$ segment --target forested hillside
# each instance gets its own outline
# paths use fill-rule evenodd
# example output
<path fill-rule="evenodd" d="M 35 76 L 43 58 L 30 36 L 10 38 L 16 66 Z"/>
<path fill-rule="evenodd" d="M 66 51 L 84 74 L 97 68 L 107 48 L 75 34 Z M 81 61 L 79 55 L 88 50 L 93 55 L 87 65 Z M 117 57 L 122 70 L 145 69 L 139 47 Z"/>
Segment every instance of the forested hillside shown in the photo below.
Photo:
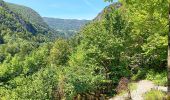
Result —
<path fill-rule="evenodd" d="M 44 33 L 39 33 L 36 28 L 33 24 L 25 20 L 21 16 L 14 12 L 9 8 L 7 4 L 0 0 L 0 42 L 0 93 L 0 99 L 4 100 L 19 99 L 25 99 L 30 98 L 33 96 L 28 97 L 34 92 L 32 91 L 36 91 L 39 92 L 34 87 L 34 86 L 45 87 L 37 84 L 42 84 L 39 82 L 44 79 L 38 78 L 40 79 L 36 79 L 38 74 L 40 74 L 39 70 L 40 70 L 42 66 L 45 62 L 41 61 L 42 59 L 38 53 L 35 51 L 37 51 L 41 50 L 37 48 L 42 48 L 46 45 L 43 44 L 51 39 L 47 37 L 48 33 L 47 32 L 44 36 Z M 43 53 L 42 57 L 44 57 L 46 51 L 42 51 Z M 36 81 L 40 81 L 35 84 L 34 84 L 32 80 Z M 37 57 L 32 53 L 34 52 L 35 53 L 36 52 Z M 36 95 L 40 98 L 43 98 L 37 95 L 40 93 L 40 92 L 38 94 L 34 94 Z M 47 92 L 47 89 L 43 90 Z M 35 57 L 36 58 L 31 58 L 31 57 Z M 33 55 L 35 56 L 30 56 Z"/>
<path fill-rule="evenodd" d="M 67 38 L 72 36 L 76 34 L 83 26 L 89 22 L 91 21 L 89 20 L 84 20 L 70 19 L 65 19 L 53 18 L 43 17 L 44 20 L 49 26 L 57 31 L 61 32 L 61 33 L 65 34 L 66 39 Z"/>
<path fill-rule="evenodd" d="M 60 32 L 55 31 L 54 29 L 50 28 L 40 15 L 35 11 L 32 9 L 31 8 L 20 5 L 10 3 L 6 3 L 9 9 L 14 12 L 19 16 L 26 21 L 32 24 L 32 25 L 35 29 L 36 33 L 46 34 L 47 36 L 52 38 L 59 37 L 64 37 L 64 34 Z"/>
<path fill-rule="evenodd" d="M 12 10 L 23 17 L 25 20 L 29 21 L 33 24 L 38 25 L 36 26 L 42 27 L 48 29 L 49 28 L 40 15 L 32 9 L 24 6 L 10 3 L 7 3 L 7 6 Z"/>
<path fill-rule="evenodd" d="M 68 39 L 56 38 L 51 40 L 48 34 L 55 34 L 47 31 L 44 35 L 44 31 L 39 31 L 45 26 L 37 27 L 40 23 L 35 21 L 37 17 L 29 19 L 28 14 L 22 15 L 22 12 L 20 6 L 8 4 L 0 0 L 0 99 L 5 100 L 108 100 L 108 98 L 112 97 L 118 93 L 117 88 L 119 82 L 124 76 L 131 81 L 137 81 L 143 79 L 152 80 L 155 84 L 167 86 L 167 72 L 166 74 L 167 64 L 168 36 L 168 0 L 153 0 L 147 1 L 143 0 L 137 1 L 133 0 L 123 1 L 111 5 L 105 9 L 92 21 L 88 23 L 83 27 L 80 30 L 74 37 Z M 28 11 L 23 8 L 23 12 Z"/>

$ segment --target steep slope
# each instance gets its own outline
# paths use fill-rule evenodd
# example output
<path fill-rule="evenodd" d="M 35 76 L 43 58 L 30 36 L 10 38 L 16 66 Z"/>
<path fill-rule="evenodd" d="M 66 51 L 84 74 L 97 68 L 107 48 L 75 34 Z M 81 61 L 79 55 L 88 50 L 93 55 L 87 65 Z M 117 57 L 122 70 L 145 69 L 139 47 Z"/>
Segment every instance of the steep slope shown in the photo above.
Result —
<path fill-rule="evenodd" d="M 48 37 L 48 34 L 38 33 L 37 28 L 33 26 L 31 22 L 26 21 L 21 17 L 10 9 L 5 2 L 1 1 L 0 2 L 0 68 L 4 69 L 10 66 L 5 65 L 7 66 L 1 66 L 2 63 L 5 63 L 5 59 L 6 61 L 8 58 L 7 65 L 9 60 L 10 61 L 15 55 L 22 56 L 20 55 L 24 56 L 28 54 L 33 50 L 38 47 L 43 43 L 48 41 L 51 39 Z M 16 76 L 10 73 L 15 73 L 15 70 L 11 71 L 13 72 L 0 72 L 0 82 L 6 82 L 10 77 L 14 77 Z M 12 66 L 10 67 L 15 69 L 16 66 Z M 17 76 L 19 73 L 18 71 L 18 73 Z"/>
<path fill-rule="evenodd" d="M 105 18 L 103 17 L 114 9 L 117 9 L 121 7 L 121 4 L 119 3 L 114 3 L 106 7 L 98 14 L 96 18 L 94 18 L 94 21 L 99 21 L 103 19 Z"/>
<path fill-rule="evenodd" d="M 0 57 L 2 53 L 2 55 L 9 54 L 12 56 L 13 56 L 21 51 L 22 46 L 20 45 L 26 45 L 30 44 L 35 46 L 35 47 L 39 45 L 40 43 L 44 43 L 46 41 L 50 39 L 45 35 L 40 33 L 37 33 L 37 31 L 36 27 L 33 26 L 30 22 L 26 21 L 20 16 L 14 12 L 9 8 L 8 7 L 5 2 L 1 1 L 0 2 L 0 44 L 4 44 L 2 45 L 0 45 Z M 2 58 L 0 62 L 0 63 L 3 62 Z M 29 49 L 31 50 L 32 48 L 30 47 Z M 26 48 L 25 49 L 27 52 Z"/>
<path fill-rule="evenodd" d="M 56 31 L 51 28 L 45 23 L 43 19 L 37 12 L 30 8 L 25 6 L 14 4 L 10 3 L 6 3 L 9 9 L 10 9 L 25 20 L 26 21 L 32 24 L 32 25 L 35 29 L 37 31 L 33 33 L 37 33 L 44 34 L 53 39 L 55 39 L 57 37 L 63 37 L 62 33 Z"/>
<path fill-rule="evenodd" d="M 46 33 L 49 29 L 48 25 L 46 24 L 38 13 L 32 9 L 31 8 L 19 5 L 10 3 L 7 3 L 8 7 L 14 12 L 21 16 L 22 16 L 23 19 L 30 22 L 32 24 L 36 27 L 37 30 L 38 28 L 38 31 Z M 44 31 L 39 31 L 42 30 Z"/>
<path fill-rule="evenodd" d="M 21 100 L 26 99 L 25 93 L 26 93 L 31 89 L 35 89 L 34 87 L 32 88 L 33 84 L 32 80 L 37 81 L 42 81 L 40 80 L 33 79 L 33 74 L 37 74 L 38 72 L 36 71 L 40 70 L 42 65 L 39 64 L 35 64 L 38 66 L 32 65 L 30 67 L 31 61 L 35 61 L 36 60 L 30 60 L 35 58 L 35 57 L 34 55 L 31 59 L 28 59 L 28 64 L 27 64 L 23 61 L 28 58 L 28 57 L 32 52 L 37 50 L 40 46 L 41 47 L 43 48 L 43 44 L 49 39 L 46 35 L 39 33 L 37 33 L 36 28 L 29 22 L 25 20 L 19 15 L 11 10 L 7 5 L 6 3 L 1 0 L 0 1 L 0 99 L 9 100 L 16 100 L 14 99 Z M 36 63 L 42 61 L 38 59 L 42 58 L 41 57 L 39 53 L 37 57 L 36 58 L 40 61 L 36 61 Z M 45 55 L 45 52 L 43 52 L 42 55 Z M 35 86 L 41 86 L 39 85 L 35 84 L 37 85 Z M 41 87 L 45 87 L 45 84 L 44 86 Z M 36 82 L 39 83 L 41 82 Z"/>
<path fill-rule="evenodd" d="M 48 28 L 48 25 L 44 22 L 42 18 L 37 12 L 32 9 L 31 8 L 20 5 L 9 3 L 7 3 L 8 7 L 18 14 L 22 16 L 25 20 L 29 21 L 33 24 L 38 25 L 45 28 Z"/>
<path fill-rule="evenodd" d="M 18 15 L 9 9 L 6 4 L 2 1 L 0 2 L 1 10 L 5 10 L 5 12 L 9 14 L 19 22 L 26 30 L 34 34 L 36 33 L 36 29 L 28 22 L 24 20 Z M 0 15 L 2 16 L 2 14 Z M 2 19 L 1 21 L 3 21 Z M 3 17 L 1 17 L 1 18 L 2 18 Z"/>
<path fill-rule="evenodd" d="M 66 19 L 52 18 L 45 17 L 43 18 L 44 20 L 49 26 L 57 31 L 61 32 L 65 34 L 65 37 L 69 37 L 73 35 L 78 31 L 79 31 L 81 27 L 82 27 L 89 22 L 91 21 L 89 20 L 84 20 L 70 19 Z"/>

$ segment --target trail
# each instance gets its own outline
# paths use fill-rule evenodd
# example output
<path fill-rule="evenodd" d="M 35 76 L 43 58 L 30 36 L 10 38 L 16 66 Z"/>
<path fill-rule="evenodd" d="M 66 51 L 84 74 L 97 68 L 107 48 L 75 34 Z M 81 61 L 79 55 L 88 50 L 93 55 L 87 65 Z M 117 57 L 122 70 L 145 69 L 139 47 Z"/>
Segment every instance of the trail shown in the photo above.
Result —
<path fill-rule="evenodd" d="M 132 100 L 144 100 L 142 96 L 144 95 L 142 94 L 144 94 L 152 89 L 156 89 L 159 90 L 167 92 L 165 91 L 167 91 L 167 87 L 159 86 L 154 85 L 154 83 L 150 81 L 146 80 L 142 80 L 138 82 L 137 85 L 137 89 L 132 91 L 131 94 Z M 108 100 L 126 100 L 124 99 L 128 97 L 128 94 L 127 93 L 120 96 L 117 96 L 110 99 Z"/>

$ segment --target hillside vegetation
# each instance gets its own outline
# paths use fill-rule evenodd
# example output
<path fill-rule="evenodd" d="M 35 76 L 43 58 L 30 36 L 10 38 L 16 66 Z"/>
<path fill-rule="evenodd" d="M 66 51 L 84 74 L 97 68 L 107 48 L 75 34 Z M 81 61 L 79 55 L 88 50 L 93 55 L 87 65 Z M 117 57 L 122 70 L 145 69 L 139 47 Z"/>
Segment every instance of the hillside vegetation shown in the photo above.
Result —
<path fill-rule="evenodd" d="M 24 16 L 11 9 L 5 2 L 0 1 L 0 76 L 0 99 L 5 100 L 61 100 L 90 100 L 107 99 L 117 94 L 116 88 L 121 78 L 125 77 L 131 80 L 149 79 L 154 81 L 159 84 L 164 85 L 167 83 L 166 76 L 168 40 L 168 0 L 159 0 L 141 1 L 129 0 L 111 5 L 101 12 L 98 18 L 90 22 L 80 29 L 80 32 L 73 37 L 68 39 L 57 38 L 51 39 L 48 34 L 54 34 L 50 32 L 45 33 L 41 32 L 41 28 L 37 27 L 31 20 L 24 18 Z M 30 31 L 33 29 L 37 30 L 34 32 Z M 147 99 L 150 96 L 146 95 Z"/>
<path fill-rule="evenodd" d="M 20 15 L 26 20 L 31 22 L 33 24 L 37 25 L 41 27 L 48 28 L 47 24 L 46 24 L 40 15 L 32 9 L 31 8 L 20 5 L 9 3 L 7 3 L 8 7 L 15 12 Z"/>
<path fill-rule="evenodd" d="M 54 29 L 50 28 L 44 20 L 37 12 L 32 9 L 31 8 L 20 5 L 10 3 L 6 3 L 6 4 L 10 10 L 17 14 L 19 16 L 24 20 L 30 23 L 31 23 L 31 24 L 35 29 L 36 33 L 39 33 L 44 34 L 53 39 L 55 39 L 57 37 L 64 37 L 64 34 L 60 32 L 55 31 Z"/>

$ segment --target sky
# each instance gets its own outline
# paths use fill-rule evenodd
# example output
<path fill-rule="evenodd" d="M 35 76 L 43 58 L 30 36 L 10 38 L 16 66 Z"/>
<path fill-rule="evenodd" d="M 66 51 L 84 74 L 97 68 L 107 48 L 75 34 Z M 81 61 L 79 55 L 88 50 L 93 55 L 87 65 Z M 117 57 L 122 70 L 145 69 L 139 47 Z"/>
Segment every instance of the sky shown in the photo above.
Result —
<path fill-rule="evenodd" d="M 26 6 L 31 8 L 38 12 L 42 17 L 51 17 L 55 18 L 72 19 L 92 19 L 96 17 L 98 13 L 102 11 L 102 9 L 108 5 L 110 4 L 108 2 L 104 2 L 104 0 L 4 0 L 4 1 L 17 4 Z M 116 3 L 117 0 L 115 0 Z"/>

